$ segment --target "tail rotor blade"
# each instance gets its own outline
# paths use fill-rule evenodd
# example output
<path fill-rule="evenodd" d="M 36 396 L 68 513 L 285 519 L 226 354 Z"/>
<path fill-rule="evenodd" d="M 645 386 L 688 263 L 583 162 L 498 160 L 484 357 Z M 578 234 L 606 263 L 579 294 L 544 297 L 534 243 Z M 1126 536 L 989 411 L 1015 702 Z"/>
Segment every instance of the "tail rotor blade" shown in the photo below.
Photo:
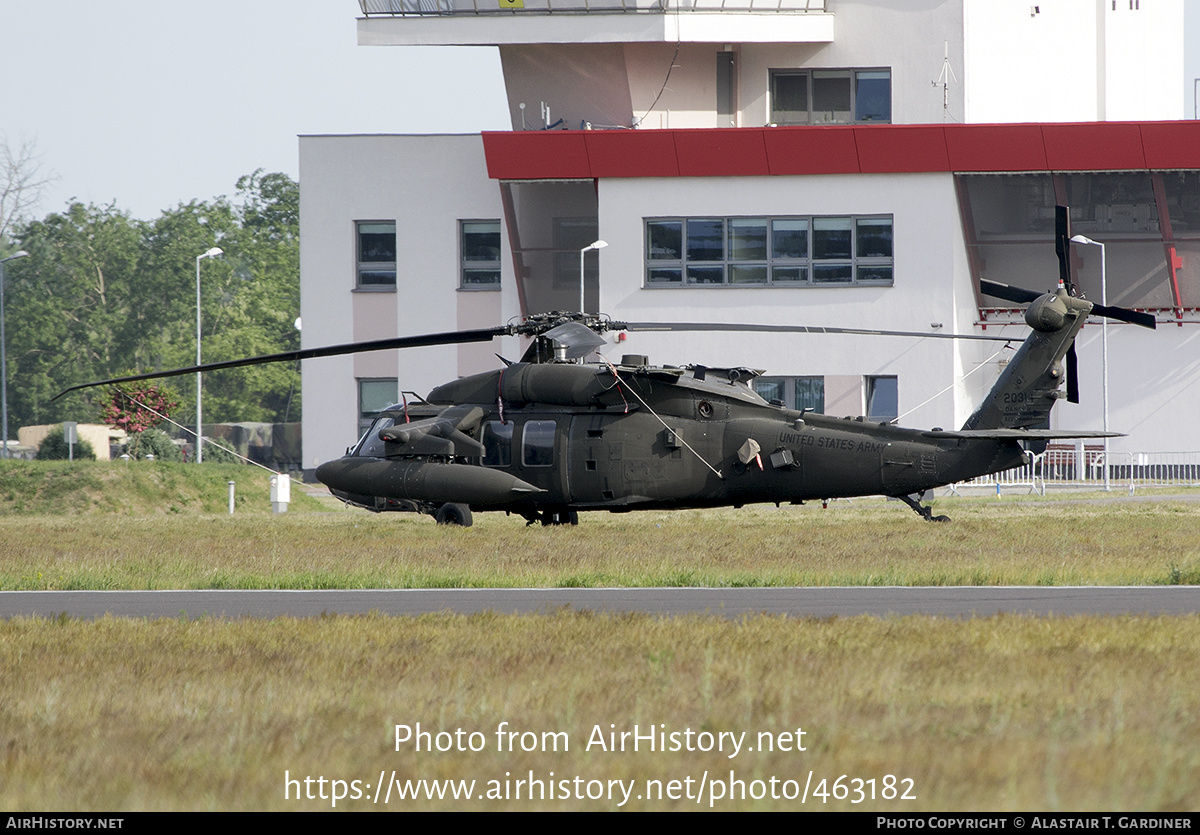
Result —
<path fill-rule="evenodd" d="M 1071 403 L 1079 403 L 1078 373 L 1077 372 L 1077 356 L 1074 342 L 1071 343 L 1066 355 L 1067 389 L 1067 400 Z"/>
<path fill-rule="evenodd" d="M 1068 207 L 1059 205 L 1054 213 L 1056 217 L 1055 248 L 1059 263 L 1060 282 L 1067 290 L 1068 294 L 1074 296 L 1075 292 L 1071 280 L 1070 246 L 1071 230 Z"/>
<path fill-rule="evenodd" d="M 1117 307 L 1093 304 L 1092 314 L 1098 315 L 1156 330 L 1156 321 L 1154 316 L 1148 313 Z"/>
<path fill-rule="evenodd" d="M 1021 304 L 1031 303 L 1044 294 L 984 279 L 980 280 L 980 289 L 983 294 Z"/>

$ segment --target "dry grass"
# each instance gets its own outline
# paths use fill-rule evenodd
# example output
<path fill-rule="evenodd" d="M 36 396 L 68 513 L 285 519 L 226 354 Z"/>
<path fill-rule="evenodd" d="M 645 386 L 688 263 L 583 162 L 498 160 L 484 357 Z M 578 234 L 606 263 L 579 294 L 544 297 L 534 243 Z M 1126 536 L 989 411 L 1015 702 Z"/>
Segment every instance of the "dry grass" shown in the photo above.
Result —
<path fill-rule="evenodd" d="M 330 800 L 284 800 L 284 775 L 377 783 L 381 772 L 408 779 L 506 780 L 520 778 L 638 781 L 629 809 L 706 809 L 692 800 L 636 800 L 646 782 L 737 776 L 754 792 L 754 780 L 834 781 L 838 778 L 912 778 L 915 801 L 809 801 L 805 808 L 928 810 L 1191 810 L 1200 769 L 1200 617 L 942 620 L 926 618 L 832 620 L 621 617 L 565 613 L 551 615 L 241 621 L 11 620 L 0 624 L 0 810 L 325 809 Z M 0 499 L 0 588 L 103 588 L 697 585 L 1197 583 L 1200 579 L 1200 504 L 1172 501 L 1093 503 L 960 500 L 938 502 L 953 524 L 925 525 L 903 506 L 870 500 L 801 507 L 584 516 L 579 528 L 526 528 L 520 519 L 484 514 L 471 529 L 439 528 L 423 517 L 342 510 L 223 516 L 182 487 L 151 479 L 143 496 L 106 509 L 102 494 L 42 484 L 35 504 L 17 489 Z M 806 752 L 616 753 L 583 750 L 594 726 L 747 733 L 805 730 Z M 477 753 L 394 751 L 393 726 L 419 722 L 424 730 L 479 730 L 488 749 Z M 570 752 L 496 752 L 494 731 L 501 721 L 513 729 L 567 733 Z M 610 809 L 616 800 L 413 802 L 413 808 Z M 799 800 L 717 800 L 716 808 L 800 808 Z M 368 800 L 346 800 L 337 808 L 369 808 Z"/>
<path fill-rule="evenodd" d="M 874 499 L 820 506 L 626 514 L 583 514 L 579 527 L 527 528 L 519 518 L 487 513 L 470 529 L 447 528 L 410 514 L 374 514 L 353 510 L 276 515 L 94 516 L 82 517 L 0 515 L 0 589 L 232 588 L 298 588 L 837 585 L 952 585 L 1187 584 L 1200 582 L 1200 503 L 1170 500 L 1105 503 L 1023 502 L 965 499 L 937 503 L 955 519 L 948 526 L 923 523 L 904 506 Z"/>
<path fill-rule="evenodd" d="M 16 620 L 0 623 L 0 669 L 5 670 L 0 712 L 0 809 L 15 810 L 326 809 L 331 801 L 284 800 L 284 773 L 375 784 L 381 771 L 407 779 L 474 779 L 482 792 L 488 780 L 523 777 L 638 781 L 710 777 L 791 780 L 854 778 L 911 777 L 916 801 L 832 802 L 826 806 L 810 796 L 806 808 L 929 810 L 1195 810 L 1200 760 L 1200 618 L 989 618 L 960 622 L 924 618 L 831 620 L 663 618 L 560 613 L 553 615 L 233 621 Z M 805 730 L 805 752 L 615 753 L 584 749 L 593 728 L 662 725 L 669 731 L 745 732 L 751 746 L 759 733 Z M 486 735 L 486 750 L 476 753 L 394 751 L 393 726 L 420 722 L 424 730 L 478 730 Z M 513 730 L 567 732 L 570 752 L 496 752 L 494 731 L 502 720 Z M 615 800 L 398 803 L 391 808 L 611 809 Z M 705 809 L 708 802 L 635 799 L 626 808 Z M 800 808 L 800 802 L 717 800 L 716 808 Z M 337 808 L 370 808 L 368 799 L 341 801 Z"/>

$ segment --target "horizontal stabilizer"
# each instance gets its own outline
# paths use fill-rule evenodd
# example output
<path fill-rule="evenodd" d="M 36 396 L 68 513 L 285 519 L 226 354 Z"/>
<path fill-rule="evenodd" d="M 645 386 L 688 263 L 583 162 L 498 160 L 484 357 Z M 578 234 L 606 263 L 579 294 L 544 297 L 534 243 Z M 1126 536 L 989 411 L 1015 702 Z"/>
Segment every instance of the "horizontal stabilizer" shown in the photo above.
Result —
<path fill-rule="evenodd" d="M 923 436 L 936 439 L 993 440 L 1044 440 L 1090 438 L 1124 437 L 1123 433 L 1082 430 L 1013 429 L 996 428 L 998 429 L 943 431 L 945 430 L 933 430 L 922 432 Z"/>

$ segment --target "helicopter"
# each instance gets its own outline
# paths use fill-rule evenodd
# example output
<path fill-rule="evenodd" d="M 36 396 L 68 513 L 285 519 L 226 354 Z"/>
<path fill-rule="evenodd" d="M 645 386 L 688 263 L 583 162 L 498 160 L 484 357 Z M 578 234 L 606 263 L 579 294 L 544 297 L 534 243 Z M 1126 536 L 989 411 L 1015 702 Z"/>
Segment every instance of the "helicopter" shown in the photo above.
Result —
<path fill-rule="evenodd" d="M 645 355 L 627 354 L 618 361 L 585 362 L 605 341 L 605 331 L 704 331 L 841 333 L 1013 341 L 1011 337 L 779 325 L 614 322 L 598 314 L 547 312 L 494 328 L 419 335 L 301 350 L 88 383 L 65 390 L 212 370 L 378 350 L 487 341 L 508 334 L 532 339 L 520 362 L 502 359 L 502 368 L 460 378 L 383 410 L 345 456 L 318 466 L 315 477 L 346 503 L 375 511 L 403 510 L 431 515 L 441 524 L 471 526 L 474 511 L 504 511 L 544 525 L 578 524 L 578 512 L 701 508 L 771 502 L 778 504 L 874 495 L 898 498 L 928 522 L 945 522 L 920 498 L 927 490 L 1028 464 L 1029 450 L 1054 439 L 1116 437 L 1119 433 L 1047 429 L 1066 371 L 1068 401 L 1078 402 L 1074 340 L 1090 314 L 1154 328 L 1153 315 L 1094 303 L 1078 296 L 1070 278 L 1070 214 L 1059 206 L 1055 237 L 1061 279 L 1055 289 L 1042 293 L 983 280 L 981 292 L 1027 306 L 1024 317 L 1031 331 L 982 402 L 959 430 L 911 429 L 858 417 L 837 418 L 763 399 L 750 384 L 762 371 L 750 368 L 652 365 Z"/>

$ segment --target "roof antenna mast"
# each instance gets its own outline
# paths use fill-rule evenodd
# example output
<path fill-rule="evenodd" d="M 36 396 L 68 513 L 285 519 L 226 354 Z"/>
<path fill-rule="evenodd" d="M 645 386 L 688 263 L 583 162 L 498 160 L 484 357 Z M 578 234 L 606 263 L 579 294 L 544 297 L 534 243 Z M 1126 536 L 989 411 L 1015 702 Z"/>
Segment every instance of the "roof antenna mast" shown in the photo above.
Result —
<path fill-rule="evenodd" d="M 934 87 L 941 86 L 943 91 L 943 121 L 949 119 L 948 87 L 950 83 L 959 83 L 950 64 L 949 55 L 948 41 L 944 41 L 944 58 L 943 67 L 937 80 L 931 82 Z"/>

